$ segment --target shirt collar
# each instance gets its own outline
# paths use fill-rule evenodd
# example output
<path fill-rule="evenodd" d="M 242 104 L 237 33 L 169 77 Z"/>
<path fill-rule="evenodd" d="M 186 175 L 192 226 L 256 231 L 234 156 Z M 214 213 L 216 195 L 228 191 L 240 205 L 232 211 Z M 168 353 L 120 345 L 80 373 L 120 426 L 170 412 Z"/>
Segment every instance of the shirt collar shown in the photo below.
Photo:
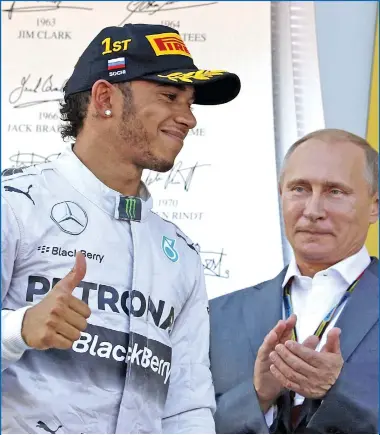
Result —
<path fill-rule="evenodd" d="M 69 181 L 72 187 L 101 209 L 108 214 L 119 219 L 119 207 L 120 199 L 125 197 L 120 193 L 110 188 L 100 181 L 77 157 L 70 146 L 65 149 L 55 163 L 55 166 L 60 174 Z M 141 221 L 146 220 L 152 208 L 153 201 L 148 189 L 143 182 L 141 182 L 138 195 L 141 200 Z"/>
<path fill-rule="evenodd" d="M 364 245 L 357 253 L 331 266 L 325 270 L 319 272 L 315 275 L 322 274 L 330 274 L 336 272 L 345 280 L 347 284 L 351 284 L 368 266 L 371 260 L 367 250 Z M 296 263 L 294 255 L 291 260 L 282 284 L 283 289 L 285 286 L 292 277 L 300 277 L 302 276 Z"/>

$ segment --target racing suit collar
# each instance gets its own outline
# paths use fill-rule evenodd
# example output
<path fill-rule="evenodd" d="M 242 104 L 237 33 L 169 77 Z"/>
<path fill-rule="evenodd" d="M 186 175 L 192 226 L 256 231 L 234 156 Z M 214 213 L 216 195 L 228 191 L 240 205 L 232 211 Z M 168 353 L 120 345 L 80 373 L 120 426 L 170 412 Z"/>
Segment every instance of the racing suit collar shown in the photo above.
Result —
<path fill-rule="evenodd" d="M 81 162 L 72 150 L 71 145 L 64 150 L 56 162 L 56 167 L 63 177 L 65 177 L 76 190 L 101 209 L 108 214 L 118 219 L 126 220 L 145 221 L 152 209 L 153 201 L 149 191 L 145 184 L 141 181 L 138 197 L 127 197 L 110 188 L 103 183 Z M 133 198 L 137 204 L 136 210 L 138 211 L 134 218 L 125 214 L 122 216 L 120 212 L 122 205 L 128 204 L 128 198 Z"/>

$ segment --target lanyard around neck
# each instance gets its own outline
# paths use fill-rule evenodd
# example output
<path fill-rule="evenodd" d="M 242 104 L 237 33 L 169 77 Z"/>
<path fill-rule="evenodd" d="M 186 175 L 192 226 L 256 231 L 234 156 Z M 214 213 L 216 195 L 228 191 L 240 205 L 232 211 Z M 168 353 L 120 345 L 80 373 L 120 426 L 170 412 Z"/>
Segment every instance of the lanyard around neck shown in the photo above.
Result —
<path fill-rule="evenodd" d="M 364 273 L 364 270 L 355 281 L 349 286 L 340 300 L 328 313 L 321 322 L 315 331 L 313 335 L 315 335 L 319 338 L 322 336 L 330 323 L 336 312 L 352 293 L 358 282 Z M 292 304 L 291 299 L 291 287 L 294 277 L 291 277 L 285 286 L 284 289 L 283 295 L 286 319 L 290 317 L 293 312 Z M 292 334 L 292 340 L 297 341 L 297 335 L 294 327 Z"/>

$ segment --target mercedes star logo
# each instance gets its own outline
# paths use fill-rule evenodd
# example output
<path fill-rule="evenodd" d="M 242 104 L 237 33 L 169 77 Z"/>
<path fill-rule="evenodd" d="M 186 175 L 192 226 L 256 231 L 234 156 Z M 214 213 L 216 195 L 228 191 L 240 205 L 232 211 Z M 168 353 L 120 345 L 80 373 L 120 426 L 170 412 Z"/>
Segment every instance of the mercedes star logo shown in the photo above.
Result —
<path fill-rule="evenodd" d="M 85 229 L 88 222 L 88 218 L 86 213 L 83 208 L 76 203 L 71 201 L 63 201 L 65 202 L 58 203 L 53 206 L 51 212 L 51 218 L 63 232 L 73 235 L 78 235 L 82 233 Z"/>

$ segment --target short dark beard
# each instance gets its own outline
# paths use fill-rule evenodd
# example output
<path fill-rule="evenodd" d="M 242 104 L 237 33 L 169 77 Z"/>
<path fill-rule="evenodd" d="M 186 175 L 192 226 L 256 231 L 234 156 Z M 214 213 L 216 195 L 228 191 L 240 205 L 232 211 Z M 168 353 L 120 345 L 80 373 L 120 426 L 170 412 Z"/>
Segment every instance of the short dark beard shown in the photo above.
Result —
<path fill-rule="evenodd" d="M 142 123 L 136 116 L 136 111 L 133 99 L 132 93 L 125 94 L 125 97 L 122 118 L 119 130 L 119 135 L 121 138 L 123 143 L 133 148 L 134 162 L 132 162 L 142 169 L 147 169 L 159 172 L 168 172 L 173 166 L 173 162 L 159 159 L 151 153 L 150 146 L 150 142 L 147 130 Z"/>

